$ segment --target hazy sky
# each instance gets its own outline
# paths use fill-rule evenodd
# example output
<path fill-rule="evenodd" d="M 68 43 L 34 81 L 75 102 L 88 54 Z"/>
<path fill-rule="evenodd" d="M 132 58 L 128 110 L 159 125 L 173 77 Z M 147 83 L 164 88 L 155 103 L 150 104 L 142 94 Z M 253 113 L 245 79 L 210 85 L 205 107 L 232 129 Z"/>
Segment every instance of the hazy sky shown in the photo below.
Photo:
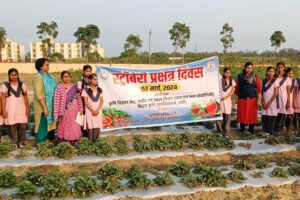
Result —
<path fill-rule="evenodd" d="M 59 34 L 56 41 L 61 42 L 75 42 L 73 34 L 79 26 L 84 26 L 88 24 L 96 24 L 100 29 L 100 45 L 106 49 L 107 56 L 118 56 L 123 49 L 124 41 L 129 34 L 139 34 L 144 43 L 140 51 L 148 51 L 148 31 L 152 29 L 152 52 L 164 51 L 171 52 L 172 47 L 168 31 L 176 21 L 187 24 L 191 29 L 191 38 L 187 45 L 186 51 L 194 51 L 197 44 L 197 51 L 221 51 L 220 34 L 222 25 L 227 22 L 234 28 L 234 34 L 235 41 L 232 50 L 256 50 L 260 52 L 271 48 L 269 39 L 271 34 L 277 30 L 282 30 L 288 41 L 281 48 L 299 48 L 300 44 L 300 0 L 294 0 L 174 0 L 58 0 L 0 0 L 0 25 L 6 29 L 8 38 L 25 45 L 26 52 L 29 51 L 29 41 L 38 41 L 36 25 L 43 21 L 57 21 L 59 28 Z"/>

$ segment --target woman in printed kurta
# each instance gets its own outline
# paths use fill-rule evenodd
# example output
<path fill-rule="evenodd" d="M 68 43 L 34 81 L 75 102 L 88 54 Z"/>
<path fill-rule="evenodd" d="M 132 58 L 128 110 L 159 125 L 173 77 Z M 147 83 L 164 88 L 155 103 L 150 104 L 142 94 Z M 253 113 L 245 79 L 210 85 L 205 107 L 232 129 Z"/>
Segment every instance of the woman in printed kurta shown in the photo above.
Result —
<path fill-rule="evenodd" d="M 269 67 L 268 69 L 267 67 L 267 74 L 265 79 L 263 80 L 262 85 L 262 111 L 261 109 L 262 117 L 262 130 L 271 134 L 275 133 L 274 132 L 275 126 L 275 122 L 277 115 L 277 106 L 276 97 L 278 93 L 279 84 L 275 77 L 274 78 L 275 73 L 275 69 L 273 67 Z"/>
<path fill-rule="evenodd" d="M 1 87 L 0 91 L 2 94 L 2 102 L 3 118 L 5 119 L 5 123 L 8 128 L 9 137 L 13 143 L 21 147 L 25 144 L 26 134 L 26 128 L 28 121 L 28 117 L 30 113 L 27 95 L 27 88 L 25 83 L 21 82 L 19 78 L 19 74 L 17 69 L 13 68 L 8 70 L 9 82 L 4 82 Z"/>
<path fill-rule="evenodd" d="M 237 108 L 237 120 L 240 124 L 241 132 L 245 132 L 245 125 L 249 123 L 249 132 L 253 133 L 254 131 L 254 126 L 257 122 L 257 116 L 258 106 L 260 106 L 261 102 L 261 86 L 260 81 L 258 77 L 253 71 L 253 65 L 251 62 L 247 62 L 244 67 L 243 72 L 238 75 L 237 83 L 235 93 L 238 97 Z"/>
<path fill-rule="evenodd" d="M 294 99 L 293 103 L 294 113 L 294 126 L 295 134 L 300 134 L 300 77 L 299 77 L 295 79 L 294 86 Z"/>
<path fill-rule="evenodd" d="M 294 73 L 294 72 L 293 68 L 290 67 L 285 70 L 285 72 L 286 76 L 290 78 L 291 82 L 290 91 L 289 96 L 290 94 L 290 106 L 287 110 L 287 114 L 285 126 L 286 127 L 286 131 L 289 132 L 293 130 L 293 127 L 294 111 L 293 105 L 294 93 L 295 79 L 293 79 Z"/>
<path fill-rule="evenodd" d="M 226 136 L 228 133 L 230 129 L 231 116 L 232 106 L 233 101 L 232 103 L 231 97 L 234 93 L 235 88 L 236 84 L 234 80 L 232 79 L 231 74 L 231 70 L 228 68 L 224 68 L 223 72 L 223 76 L 220 76 L 220 80 L 221 84 L 220 89 L 221 87 L 221 109 L 223 116 L 223 120 L 218 120 L 217 123 L 217 129 L 222 135 Z"/>
<path fill-rule="evenodd" d="M 276 122 L 275 131 L 278 133 L 276 134 L 281 134 L 283 130 L 283 128 L 285 124 L 287 112 L 287 109 L 291 108 L 290 107 L 290 90 L 291 82 L 290 78 L 285 75 L 285 64 L 281 62 L 278 62 L 276 68 L 276 74 L 277 78 L 276 79 L 279 83 L 279 90 L 277 98 L 278 104 L 278 114 L 276 118 Z"/>
<path fill-rule="evenodd" d="M 74 144 L 81 136 L 81 126 L 76 123 L 76 117 L 79 111 L 80 115 L 84 114 L 83 113 L 82 98 L 81 100 L 80 91 L 76 85 L 70 82 L 71 76 L 68 71 L 62 71 L 61 76 L 63 82 L 56 87 L 54 97 L 54 118 L 58 123 L 57 135 L 60 141 L 61 142 L 65 141 Z"/>
<path fill-rule="evenodd" d="M 93 74 L 89 76 L 90 83 L 90 87 L 83 90 L 82 95 L 84 97 L 85 107 L 85 118 L 84 129 L 87 130 L 88 136 L 90 140 L 94 141 L 98 138 L 100 133 L 100 129 L 102 126 L 102 107 L 103 103 L 102 90 L 98 85 L 98 79 L 96 74 Z"/>
<path fill-rule="evenodd" d="M 33 78 L 33 84 L 34 96 L 33 103 L 35 114 L 35 130 L 36 136 L 35 134 L 36 143 L 44 142 L 46 139 L 51 140 L 55 140 L 54 131 L 56 128 L 56 123 L 53 116 L 53 100 L 56 83 L 54 79 L 50 73 L 48 73 L 49 69 L 49 61 L 45 58 L 36 59 L 35 66 L 38 72 Z"/>

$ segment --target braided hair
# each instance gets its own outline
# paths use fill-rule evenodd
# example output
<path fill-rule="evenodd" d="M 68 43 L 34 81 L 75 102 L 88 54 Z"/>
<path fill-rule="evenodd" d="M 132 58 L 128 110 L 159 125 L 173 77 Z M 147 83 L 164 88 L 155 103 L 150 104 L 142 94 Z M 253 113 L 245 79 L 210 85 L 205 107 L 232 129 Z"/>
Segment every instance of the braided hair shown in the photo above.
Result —
<path fill-rule="evenodd" d="M 15 68 L 10 68 L 8 71 L 8 77 L 11 73 L 15 72 L 18 76 L 17 81 L 18 79 L 18 87 L 20 87 L 22 92 L 23 97 L 25 94 L 24 90 L 23 92 L 22 84 L 19 78 L 19 73 L 17 69 Z M 8 91 L 7 96 L 11 96 L 11 89 L 10 82 L 10 78 L 8 78 Z"/>

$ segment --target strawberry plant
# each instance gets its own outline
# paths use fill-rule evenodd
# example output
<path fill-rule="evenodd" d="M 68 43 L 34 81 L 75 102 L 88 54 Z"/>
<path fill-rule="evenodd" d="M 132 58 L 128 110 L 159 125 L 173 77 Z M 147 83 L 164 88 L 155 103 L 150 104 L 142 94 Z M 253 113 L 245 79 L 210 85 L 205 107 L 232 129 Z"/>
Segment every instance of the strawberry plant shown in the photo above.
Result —
<path fill-rule="evenodd" d="M 93 148 L 93 142 L 87 138 L 86 137 L 82 137 L 76 142 L 75 146 L 76 145 L 78 152 L 78 154 L 85 155 L 92 155 L 94 150 L 93 150 L 92 146 Z"/>
<path fill-rule="evenodd" d="M 195 175 L 191 173 L 188 174 L 182 178 L 180 182 L 183 183 L 184 186 L 190 188 L 194 188 L 199 187 L 199 184 L 200 182 L 202 186 L 201 180 L 197 177 L 195 177 Z"/>
<path fill-rule="evenodd" d="M 300 157 L 299 157 L 295 159 L 294 162 L 300 164 Z"/>
<path fill-rule="evenodd" d="M 286 159 L 281 159 L 277 161 L 276 164 L 281 167 L 285 167 L 290 165 L 290 161 Z"/>
<path fill-rule="evenodd" d="M 110 157 L 113 153 L 113 149 L 112 145 L 108 140 L 104 138 L 103 140 L 102 138 L 97 140 L 96 141 L 94 144 L 94 150 L 97 155 L 100 156 Z"/>
<path fill-rule="evenodd" d="M 289 133 L 285 135 L 283 139 L 284 139 L 284 143 L 289 144 L 294 144 L 298 142 L 300 142 L 300 138 L 296 137 L 296 136 Z"/>
<path fill-rule="evenodd" d="M 191 139 L 192 139 L 193 135 L 191 133 L 187 132 L 186 132 L 180 135 L 181 142 L 182 141 L 184 146 L 188 146 Z"/>
<path fill-rule="evenodd" d="M 166 139 L 168 143 L 170 149 L 177 150 L 181 149 L 183 147 L 183 143 L 181 139 L 174 133 L 169 133 L 166 137 Z"/>
<path fill-rule="evenodd" d="M 275 178 L 273 177 L 288 178 L 288 174 L 287 172 L 282 169 L 284 168 L 277 167 L 275 168 L 274 168 L 270 174 L 270 177 Z"/>
<path fill-rule="evenodd" d="M 0 158 L 4 158 L 8 156 L 9 156 L 9 152 L 16 150 L 17 150 L 17 145 L 11 143 L 11 141 L 7 140 L 3 140 L 2 138 L 2 141 L 0 143 Z"/>
<path fill-rule="evenodd" d="M 242 160 L 238 160 L 234 165 L 234 169 L 242 170 L 245 171 L 250 170 L 254 170 L 254 168 L 249 162 Z"/>
<path fill-rule="evenodd" d="M 146 174 L 140 173 L 137 174 L 129 178 L 128 183 L 127 182 L 128 187 L 135 189 L 140 189 L 142 188 L 147 190 L 148 189 L 151 187 L 152 181 L 148 178 Z"/>
<path fill-rule="evenodd" d="M 134 164 L 125 172 L 125 176 L 128 180 L 131 176 L 132 177 L 140 173 L 141 173 L 141 169 L 139 165 L 138 164 Z"/>
<path fill-rule="evenodd" d="M 240 140 L 251 140 L 255 139 L 255 137 L 253 133 L 246 131 L 244 131 L 244 133 L 243 131 L 239 137 Z"/>
<path fill-rule="evenodd" d="M 141 136 L 139 135 L 134 135 L 133 138 L 134 142 L 133 143 L 133 147 L 136 152 L 138 152 L 142 153 L 146 151 L 149 151 L 151 148 L 150 144 L 147 142 L 142 140 Z"/>
<path fill-rule="evenodd" d="M 168 143 L 166 139 L 165 138 L 155 137 L 151 140 L 150 141 L 151 149 L 154 150 L 162 151 L 166 151 L 168 148 Z"/>
<path fill-rule="evenodd" d="M 216 135 L 209 135 L 206 139 L 204 145 L 207 149 L 212 150 L 220 149 L 224 148 L 228 148 L 232 149 L 236 147 L 235 142 L 234 144 L 233 140 L 228 137 L 223 137 L 223 136 L 219 134 L 214 134 Z"/>
<path fill-rule="evenodd" d="M 106 163 L 105 165 L 98 170 L 97 174 L 97 178 L 101 180 L 105 180 L 105 179 L 113 177 L 118 179 L 121 180 L 122 180 L 123 176 L 123 173 L 120 171 L 119 166 L 112 163 Z"/>
<path fill-rule="evenodd" d="M 254 178 L 263 178 L 264 174 L 264 172 L 257 171 L 253 171 L 255 172 L 250 175 Z"/>
<path fill-rule="evenodd" d="M 155 183 L 159 186 L 169 186 L 174 184 L 174 180 L 173 180 L 170 172 L 166 171 L 164 172 L 163 173 L 158 175 L 157 177 L 153 179 L 154 183 Z"/>
<path fill-rule="evenodd" d="M 15 157 L 17 158 L 24 159 L 24 158 L 29 156 L 30 154 L 28 151 L 32 149 L 32 146 L 30 144 L 26 144 L 25 146 L 20 149 L 19 154 Z"/>
<path fill-rule="evenodd" d="M 202 140 L 202 135 L 200 134 L 201 135 L 194 136 L 191 138 L 188 144 L 188 147 L 192 149 L 199 150 L 204 148 L 204 142 Z"/>
<path fill-rule="evenodd" d="M 15 196 L 18 198 L 27 199 L 31 199 L 31 197 L 35 196 L 37 193 L 37 187 L 30 182 L 31 181 L 23 180 L 22 182 L 17 185 L 17 191 Z"/>
<path fill-rule="evenodd" d="M 130 149 L 127 143 L 122 137 L 118 137 L 118 138 L 114 144 L 114 148 L 116 149 L 116 153 L 119 155 L 123 155 L 128 154 L 130 153 Z"/>
<path fill-rule="evenodd" d="M 39 187 L 44 185 L 46 181 L 46 178 L 45 177 L 41 172 L 37 171 L 29 171 L 26 173 L 26 177 L 25 175 L 24 179 L 29 181 L 35 185 L 35 186 L 39 186 Z"/>
<path fill-rule="evenodd" d="M 83 176 L 78 176 L 75 180 L 71 190 L 74 197 L 75 198 L 83 198 L 90 197 L 94 194 L 92 193 L 98 193 L 100 185 L 97 181 L 97 179 L 93 177 L 86 175 L 81 175 Z M 88 172 L 87 174 L 89 174 Z"/>
<path fill-rule="evenodd" d="M 70 144 L 66 142 L 63 142 L 59 144 L 53 149 L 53 154 L 58 157 L 64 159 L 70 159 L 75 153 L 75 148 Z"/>
<path fill-rule="evenodd" d="M 40 193 L 39 195 L 42 200 L 44 200 L 56 198 L 63 198 L 70 195 L 68 180 L 64 174 L 65 173 L 61 172 L 57 169 L 54 169 L 50 171 L 49 175 L 46 180 L 46 183 L 43 189 Z"/>
<path fill-rule="evenodd" d="M 243 173 L 237 170 L 234 170 L 228 174 L 228 176 L 230 179 L 231 180 L 235 182 L 240 183 L 245 180 L 247 179 L 243 174 Z"/>
<path fill-rule="evenodd" d="M 118 190 L 124 191 L 125 190 L 125 186 L 121 183 L 120 179 L 116 177 L 109 177 L 105 179 L 100 183 L 100 186 L 102 193 L 112 192 L 110 193 L 115 194 L 117 191 Z"/>
<path fill-rule="evenodd" d="M 269 136 L 265 139 L 265 144 L 274 145 L 281 144 L 282 142 L 282 138 L 271 135 Z"/>
<path fill-rule="evenodd" d="M 5 171 L 1 171 L 0 174 L 0 187 L 9 187 L 14 185 L 16 181 L 16 177 L 14 175 L 12 170 L 3 170 Z"/>
<path fill-rule="evenodd" d="M 300 164 L 294 164 L 292 165 L 288 168 L 288 171 L 291 176 L 300 176 Z"/>
<path fill-rule="evenodd" d="M 227 176 L 222 174 L 220 170 L 214 167 L 206 166 L 202 164 L 200 163 L 202 162 L 197 162 L 193 172 L 201 174 L 201 179 L 203 184 L 204 184 L 208 187 L 227 187 L 228 183 L 228 179 Z"/>
<path fill-rule="evenodd" d="M 257 161 L 255 165 L 257 167 L 255 168 L 262 169 L 268 168 L 272 166 L 271 163 L 270 163 L 266 161 L 261 160 Z"/>
<path fill-rule="evenodd" d="M 40 142 L 42 143 L 37 144 L 37 155 L 40 157 L 45 158 L 51 156 L 53 156 L 53 151 L 54 145 L 53 143 L 45 142 Z"/>
<path fill-rule="evenodd" d="M 170 167 L 170 172 L 174 175 L 180 177 L 182 177 L 188 174 L 189 174 L 191 167 L 188 163 L 185 162 L 180 160 L 181 161 L 179 161 Z"/>

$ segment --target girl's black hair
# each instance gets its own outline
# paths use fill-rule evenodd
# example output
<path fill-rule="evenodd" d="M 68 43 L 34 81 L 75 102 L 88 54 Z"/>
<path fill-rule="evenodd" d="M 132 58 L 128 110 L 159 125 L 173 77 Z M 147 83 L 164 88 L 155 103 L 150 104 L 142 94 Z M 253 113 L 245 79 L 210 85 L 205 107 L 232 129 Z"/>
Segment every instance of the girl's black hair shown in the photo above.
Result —
<path fill-rule="evenodd" d="M 23 90 L 22 85 L 19 78 L 19 73 L 17 69 L 15 68 L 10 68 L 8 71 L 8 76 L 12 73 L 14 72 L 17 73 L 18 77 L 17 79 L 18 81 L 18 87 L 20 87 L 22 92 L 22 95 L 25 95 L 25 92 Z M 11 94 L 10 78 L 7 79 L 9 79 L 8 90 L 7 96 L 10 96 Z"/>
<path fill-rule="evenodd" d="M 88 95 L 91 96 L 93 95 L 93 92 L 91 88 L 89 88 L 88 91 Z M 89 76 L 89 80 L 91 80 L 96 76 L 98 76 L 96 74 L 92 74 L 90 75 Z M 102 93 L 102 89 L 101 88 L 97 86 L 97 91 L 101 93 L 100 94 Z"/>
<path fill-rule="evenodd" d="M 246 70 L 245 70 L 248 66 L 252 65 L 250 66 L 254 66 L 252 62 L 246 62 L 244 66 L 243 73 L 244 74 L 246 74 Z"/>
<path fill-rule="evenodd" d="M 48 61 L 48 59 L 46 58 L 41 58 L 37 59 L 35 63 L 35 67 L 37 71 L 40 71 L 42 66 L 43 66 L 46 61 Z"/>
<path fill-rule="evenodd" d="M 266 83 L 268 79 L 268 75 L 267 72 L 271 69 L 273 69 L 275 72 L 275 68 L 273 67 L 268 67 L 266 71 L 266 75 L 264 81 L 263 79 L 263 84 L 265 84 Z M 272 81 L 272 82 L 275 81 L 275 74 Z"/>
<path fill-rule="evenodd" d="M 276 66 L 275 75 L 276 79 L 278 76 L 278 67 L 281 65 L 285 66 L 284 67 L 284 72 L 286 68 L 286 67 L 284 62 L 277 62 Z M 285 72 L 283 75 L 284 76 L 286 76 Z"/>
<path fill-rule="evenodd" d="M 293 71 L 295 70 L 291 67 L 289 67 L 285 69 L 285 76 L 287 76 L 287 74 L 291 71 L 295 72 Z"/>
<path fill-rule="evenodd" d="M 86 71 L 87 69 L 90 69 L 92 71 L 92 67 L 90 65 L 85 65 L 83 66 L 83 71 Z M 81 81 L 82 83 L 81 87 L 82 89 L 84 88 L 84 83 L 83 80 Z M 83 75 L 83 76 L 85 76 Z M 83 77 L 83 78 L 85 78 Z"/>
<path fill-rule="evenodd" d="M 66 71 L 62 71 L 61 74 L 61 79 L 63 79 L 64 74 L 67 74 L 65 73 L 69 74 L 70 78 L 71 76 L 70 72 L 65 70 Z"/>
<path fill-rule="evenodd" d="M 227 71 L 229 70 L 231 73 L 231 69 L 226 67 L 225 67 L 223 71 L 223 74 Z M 232 76 L 230 76 L 229 80 L 230 78 L 230 83 L 228 84 L 232 85 Z M 223 76 L 224 81 L 225 79 L 224 74 Z M 227 84 L 226 80 L 225 82 L 225 86 Z"/>

